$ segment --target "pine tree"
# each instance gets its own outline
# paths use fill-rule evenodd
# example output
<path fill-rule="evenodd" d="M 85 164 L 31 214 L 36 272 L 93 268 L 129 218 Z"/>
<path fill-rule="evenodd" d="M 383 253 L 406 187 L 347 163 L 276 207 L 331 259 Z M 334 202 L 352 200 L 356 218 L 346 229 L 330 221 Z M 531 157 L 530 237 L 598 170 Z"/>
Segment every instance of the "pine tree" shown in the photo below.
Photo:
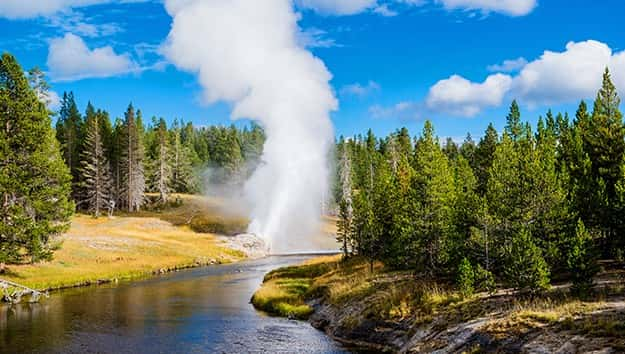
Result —
<path fill-rule="evenodd" d="M 349 253 L 349 247 L 352 230 L 353 216 L 352 185 L 351 173 L 352 174 L 351 160 L 348 154 L 348 150 L 345 146 L 343 141 L 341 148 L 341 158 L 338 166 L 339 172 L 339 180 L 340 190 L 339 194 L 340 200 L 339 205 L 340 209 L 339 214 L 339 220 L 337 226 L 337 241 L 342 245 L 341 249 L 346 257 Z"/>
<path fill-rule="evenodd" d="M 605 196 L 602 203 L 597 209 L 599 213 L 596 218 L 601 221 L 599 226 L 603 234 L 606 244 L 604 250 L 614 249 L 621 239 L 625 239 L 625 230 L 618 230 L 618 221 L 621 217 L 619 212 L 616 186 L 621 176 L 621 166 L 625 152 L 625 130 L 622 119 L 622 114 L 619 109 L 620 100 L 611 79 L 610 72 L 606 69 L 603 78 L 603 84 L 597 95 L 588 129 L 583 135 L 586 150 L 592 163 L 592 174 L 596 184 L 596 190 L 604 189 Z"/>
<path fill-rule="evenodd" d="M 172 181 L 171 156 L 169 142 L 169 136 L 165 120 L 162 118 L 158 121 L 158 125 L 154 128 L 155 132 L 156 151 L 152 161 L 152 179 L 151 183 L 152 188 L 158 192 L 162 202 L 167 202 L 170 191 L 170 188 Z"/>
<path fill-rule="evenodd" d="M 505 276 L 508 283 L 518 289 L 526 289 L 532 291 L 537 291 L 545 289 L 549 286 L 549 277 L 550 273 L 548 265 L 542 255 L 541 249 L 537 246 L 533 237 L 528 229 L 523 228 L 511 238 L 510 243 L 505 245 L 506 257 L 506 261 L 504 271 Z"/>
<path fill-rule="evenodd" d="M 194 192 L 198 190 L 197 181 L 193 170 L 191 154 L 191 149 L 187 146 L 183 145 L 181 137 L 181 131 L 174 126 L 174 128 L 171 134 L 171 155 L 170 159 L 171 163 L 171 189 L 180 193 Z"/>
<path fill-rule="evenodd" d="M 479 211 L 483 202 L 477 192 L 477 181 L 469 164 L 462 156 L 459 156 L 454 165 L 454 173 L 455 201 L 453 210 L 454 214 L 453 219 L 457 239 L 452 243 L 453 251 L 452 259 L 457 261 L 466 255 L 466 247 L 470 241 L 471 236 L 480 223 L 480 215 Z"/>
<path fill-rule="evenodd" d="M 430 121 L 426 121 L 422 136 L 417 143 L 415 155 L 414 175 L 411 182 L 413 206 L 413 215 L 416 233 L 419 237 L 413 241 L 420 245 L 421 255 L 414 255 L 417 267 L 433 272 L 447 261 L 449 236 L 453 226 L 452 219 L 453 206 L 455 197 L 454 192 L 453 174 L 446 156 L 441 150 L 437 139 L 434 135 L 434 130 Z"/>
<path fill-rule="evenodd" d="M 474 160 L 475 156 L 476 145 L 470 133 L 468 133 L 460 147 L 459 150 L 460 155 L 467 161 L 472 168 L 475 164 Z"/>
<path fill-rule="evenodd" d="M 86 133 L 81 162 L 82 166 L 81 171 L 81 178 L 83 191 L 81 194 L 81 204 L 88 210 L 93 213 L 96 218 L 99 217 L 101 210 L 109 207 L 112 200 L 112 182 L 110 172 L 110 167 L 104 147 L 100 121 L 102 115 L 96 112 L 89 102 L 86 115 L 85 132 Z"/>
<path fill-rule="evenodd" d="M 511 138 L 515 142 L 519 140 L 525 134 L 523 126 L 520 119 L 520 110 L 516 100 L 513 100 L 511 104 L 509 113 L 506 118 L 506 125 L 505 130 Z"/>
<path fill-rule="evenodd" d="M 135 112 L 131 103 L 125 114 L 125 120 L 123 126 L 122 135 L 120 136 L 122 149 L 120 162 L 120 193 L 122 204 L 128 211 L 138 211 L 143 203 L 145 186 L 143 159 L 144 161 L 144 149 L 142 140 L 140 122 L 135 116 Z"/>
<path fill-rule="evenodd" d="M 80 191 L 80 156 L 82 149 L 82 145 L 84 130 L 84 123 L 75 101 L 73 92 L 68 93 L 64 93 L 59 113 L 59 117 L 56 126 L 56 132 L 57 138 L 61 144 L 63 151 L 63 157 L 70 170 L 73 179 L 72 184 L 73 198 L 78 199 Z"/>
<path fill-rule="evenodd" d="M 571 289 L 573 294 L 583 297 L 588 295 L 594 283 L 594 277 L 599 270 L 592 236 L 586 229 L 584 223 L 580 220 L 578 220 L 575 232 L 570 239 L 568 247 L 567 262 L 568 268 L 571 274 L 573 285 Z"/>
<path fill-rule="evenodd" d="M 4 53 L 0 59 L 0 262 L 19 262 L 27 257 L 33 262 L 51 257 L 52 253 L 51 239 L 69 228 L 69 220 L 74 208 L 73 203 L 69 200 L 71 176 L 60 154 L 60 148 L 52 130 L 49 110 L 40 101 L 28 82 L 23 70 L 13 56 Z"/>
<path fill-rule="evenodd" d="M 484 195 L 486 192 L 490 169 L 494 159 L 494 155 L 497 147 L 499 138 L 497 132 L 491 122 L 486 130 L 475 151 L 472 167 L 477 178 L 478 186 L 477 188 L 480 195 Z"/>
<path fill-rule="evenodd" d="M 47 108 L 51 103 L 50 90 L 50 86 L 45 79 L 45 75 L 37 66 L 28 71 L 28 77 L 29 83 L 31 87 L 34 91 L 40 102 L 42 102 Z"/>

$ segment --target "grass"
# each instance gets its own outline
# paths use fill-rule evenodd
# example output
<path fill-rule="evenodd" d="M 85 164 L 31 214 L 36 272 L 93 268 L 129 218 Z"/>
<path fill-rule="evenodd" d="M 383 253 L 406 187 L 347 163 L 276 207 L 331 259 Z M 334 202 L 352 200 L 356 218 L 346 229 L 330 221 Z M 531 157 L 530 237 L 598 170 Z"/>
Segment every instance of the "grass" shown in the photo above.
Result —
<path fill-rule="evenodd" d="M 200 197 L 179 195 L 183 206 L 163 210 L 142 212 L 135 215 L 118 215 L 113 218 L 103 217 L 96 219 L 87 215 L 78 214 L 73 217 L 71 228 L 62 238 L 62 247 L 55 253 L 52 261 L 37 264 L 11 265 L 3 278 L 37 289 L 45 290 L 103 282 L 144 277 L 149 274 L 158 273 L 201 265 L 230 262 L 244 258 L 241 253 L 227 248 L 212 234 L 195 232 L 190 224 L 171 222 L 191 217 L 190 213 L 216 213 L 218 209 L 205 207 L 203 203 L 210 202 Z"/>
<path fill-rule="evenodd" d="M 256 308 L 264 311 L 268 313 L 290 318 L 305 319 L 312 313 L 312 308 L 304 302 L 304 295 L 309 289 L 311 284 L 311 280 L 307 278 L 286 278 L 284 279 L 274 279 L 264 282 L 263 286 L 252 296 L 252 302 Z"/>
<path fill-rule="evenodd" d="M 319 257 L 300 265 L 277 269 L 267 274 L 261 287 L 253 296 L 252 302 L 257 308 L 272 314 L 287 317 L 306 318 L 313 312 L 306 300 L 322 297 L 326 301 L 339 308 L 348 304 L 361 303 L 364 310 L 358 313 L 359 318 L 348 319 L 356 326 L 361 317 L 383 320 L 404 318 L 418 314 L 418 318 L 424 322 L 430 321 L 437 309 L 462 300 L 461 296 L 455 291 L 448 290 L 432 282 L 416 281 L 411 274 L 398 272 L 385 272 L 382 263 L 375 262 L 372 273 L 368 261 L 357 258 L 353 258 L 345 261 L 341 260 L 341 256 Z"/>

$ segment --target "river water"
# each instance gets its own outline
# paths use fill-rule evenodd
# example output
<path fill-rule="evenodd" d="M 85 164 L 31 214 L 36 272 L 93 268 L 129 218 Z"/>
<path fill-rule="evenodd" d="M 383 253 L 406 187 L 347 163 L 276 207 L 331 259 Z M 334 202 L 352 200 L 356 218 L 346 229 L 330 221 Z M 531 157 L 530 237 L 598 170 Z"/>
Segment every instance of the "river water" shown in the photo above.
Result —
<path fill-rule="evenodd" d="M 5 353 L 237 353 L 345 353 L 345 349 L 306 322 L 267 316 L 255 310 L 249 300 L 267 272 L 277 267 L 301 262 L 305 256 L 271 257 L 234 264 L 192 269 L 156 277 L 141 281 L 73 289 L 56 292 L 40 303 L 0 307 L 0 352 Z"/>

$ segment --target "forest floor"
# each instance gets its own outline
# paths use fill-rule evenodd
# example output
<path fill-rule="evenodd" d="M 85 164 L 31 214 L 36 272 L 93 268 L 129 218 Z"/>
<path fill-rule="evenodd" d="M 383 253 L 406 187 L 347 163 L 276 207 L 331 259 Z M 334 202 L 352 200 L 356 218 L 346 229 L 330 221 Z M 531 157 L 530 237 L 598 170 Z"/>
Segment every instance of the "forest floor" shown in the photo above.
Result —
<path fill-rule="evenodd" d="M 540 295 L 523 295 L 511 289 L 500 290 L 493 294 L 479 293 L 469 297 L 462 297 L 450 282 L 438 281 L 417 277 L 411 272 L 388 272 L 381 263 L 375 263 L 372 273 L 368 263 L 357 259 L 342 261 L 340 256 L 313 259 L 299 266 L 277 269 L 267 274 L 262 287 L 253 295 L 252 302 L 258 308 L 272 314 L 303 319 L 308 318 L 311 324 L 343 343 L 376 351 L 427 353 L 525 352 L 532 353 L 579 353 L 583 352 L 614 353 L 625 351 L 625 269 L 622 264 L 604 262 L 592 298 L 583 301 L 569 296 L 569 284 L 558 284 Z"/>
<path fill-rule="evenodd" d="M 216 198 L 187 195 L 173 195 L 171 204 L 164 208 L 154 207 L 149 210 L 131 214 L 120 213 L 110 218 L 106 216 L 97 219 L 89 215 L 77 214 L 72 218 L 70 230 L 59 238 L 60 249 L 55 252 L 52 261 L 35 264 L 10 265 L 0 277 L 38 290 L 47 290 L 137 278 L 184 268 L 237 261 L 245 257 L 242 252 L 229 248 L 222 235 L 234 235 L 245 231 L 248 221 L 227 208 L 226 201 Z"/>

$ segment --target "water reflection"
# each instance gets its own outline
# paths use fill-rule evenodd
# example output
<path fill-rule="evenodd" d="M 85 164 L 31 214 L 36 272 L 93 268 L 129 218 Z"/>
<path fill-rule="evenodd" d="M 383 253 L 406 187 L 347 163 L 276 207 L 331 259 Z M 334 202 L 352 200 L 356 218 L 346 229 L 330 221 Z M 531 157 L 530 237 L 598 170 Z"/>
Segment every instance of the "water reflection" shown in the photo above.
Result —
<path fill-rule="evenodd" d="M 333 353 L 344 352 L 339 346 L 307 323 L 265 316 L 255 311 L 249 303 L 249 299 L 267 271 L 276 267 L 301 261 L 302 257 L 275 257 L 245 263 L 185 271 L 138 282 L 108 286 L 74 289 L 56 293 L 39 304 L 23 304 L 10 307 L 0 305 L 0 351 L 10 353 L 35 352 L 48 353 L 52 352 L 179 353 L 214 352 L 233 353 L 253 352 L 282 353 Z"/>

